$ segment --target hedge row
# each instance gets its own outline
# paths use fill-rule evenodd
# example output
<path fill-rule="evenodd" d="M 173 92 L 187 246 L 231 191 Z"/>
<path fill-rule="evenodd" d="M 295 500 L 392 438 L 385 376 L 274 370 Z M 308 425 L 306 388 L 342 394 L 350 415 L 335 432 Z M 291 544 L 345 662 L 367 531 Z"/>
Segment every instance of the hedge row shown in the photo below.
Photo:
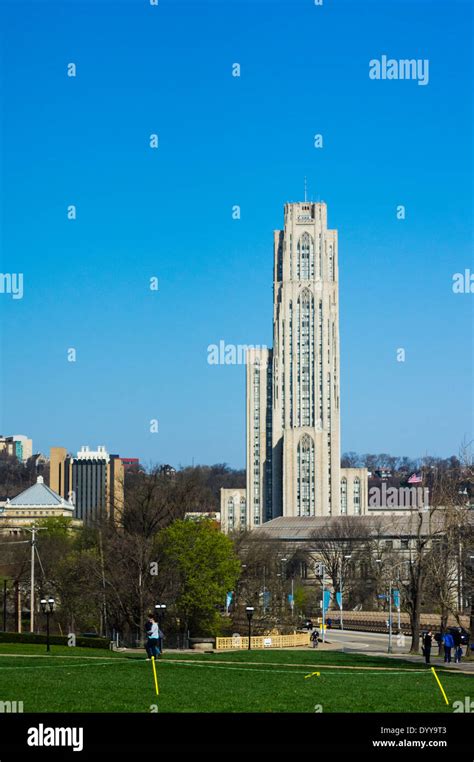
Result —
<path fill-rule="evenodd" d="M 19 643 L 42 644 L 46 644 L 47 639 L 45 634 L 25 633 L 18 633 L 0 632 L 0 643 Z M 76 639 L 76 647 L 87 647 L 94 648 L 109 649 L 109 639 L 100 637 L 82 637 L 78 636 Z M 60 645 L 67 646 L 69 640 L 68 636 L 50 635 L 49 641 L 51 645 Z"/>

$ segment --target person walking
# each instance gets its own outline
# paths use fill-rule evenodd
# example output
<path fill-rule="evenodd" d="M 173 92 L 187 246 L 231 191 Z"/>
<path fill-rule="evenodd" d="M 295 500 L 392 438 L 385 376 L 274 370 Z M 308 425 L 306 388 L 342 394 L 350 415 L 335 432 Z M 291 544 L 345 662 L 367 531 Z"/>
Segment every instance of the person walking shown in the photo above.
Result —
<path fill-rule="evenodd" d="M 425 662 L 428 666 L 430 663 L 430 658 L 432 643 L 432 631 L 430 630 L 424 634 L 423 641 L 423 653 L 425 658 Z"/>
<path fill-rule="evenodd" d="M 310 638 L 312 645 L 313 649 L 318 647 L 318 643 L 319 633 L 315 627 L 312 632 Z"/>
<path fill-rule="evenodd" d="M 147 640 L 145 645 L 147 656 L 147 660 L 151 660 L 152 655 L 156 659 L 159 654 L 159 628 L 154 616 L 150 614 L 145 625 L 145 631 L 147 635 Z"/>
<path fill-rule="evenodd" d="M 451 663 L 451 651 L 454 645 L 453 636 L 448 632 L 443 635 L 444 655 L 444 663 Z"/>
<path fill-rule="evenodd" d="M 455 657 L 455 663 L 461 663 L 461 661 L 463 653 L 461 644 L 455 646 L 455 653 L 454 651 Z"/>

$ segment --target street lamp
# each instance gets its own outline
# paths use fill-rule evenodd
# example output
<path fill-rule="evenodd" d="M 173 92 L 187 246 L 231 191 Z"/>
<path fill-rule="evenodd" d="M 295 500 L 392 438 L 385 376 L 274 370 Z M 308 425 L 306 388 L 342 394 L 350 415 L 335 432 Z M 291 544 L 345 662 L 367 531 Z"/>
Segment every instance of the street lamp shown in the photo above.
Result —
<path fill-rule="evenodd" d="M 341 556 L 340 571 L 340 597 L 341 595 L 340 602 L 340 620 L 341 630 L 343 633 L 343 574 L 343 564 L 344 560 L 350 560 L 353 554 L 346 554 L 343 559 Z"/>
<path fill-rule="evenodd" d="M 158 620 L 158 624 L 160 624 L 160 613 L 164 614 L 167 607 L 167 605 L 165 604 L 155 604 L 155 609 L 157 614 Z"/>
<path fill-rule="evenodd" d="M 294 613 L 294 576 L 292 572 L 291 581 L 291 594 L 290 603 L 291 615 L 293 619 Z M 285 577 L 286 575 L 286 564 L 288 563 L 288 559 L 286 557 L 281 559 L 281 563 L 285 563 Z"/>
<path fill-rule="evenodd" d="M 162 620 L 160 614 L 164 615 L 166 611 L 167 605 L 165 604 L 155 604 L 155 608 L 158 622 L 159 632 L 161 631 L 161 626 Z M 162 639 L 159 635 L 158 642 L 158 647 L 161 654 L 163 650 Z"/>
<path fill-rule="evenodd" d="M 251 650 L 251 623 L 254 611 L 254 607 L 252 606 L 247 606 L 246 609 L 246 613 L 248 621 L 248 650 Z"/>
<path fill-rule="evenodd" d="M 389 590 L 389 639 L 387 652 L 392 654 L 392 596 L 393 592 L 392 571 L 406 562 L 402 561 L 393 566 L 390 571 Z M 398 606 L 398 628 L 399 632 L 401 631 L 400 606 Z M 380 564 L 382 563 L 382 559 L 375 559 L 375 562 Z M 399 598 L 398 599 L 400 603 L 400 591 L 398 594 Z M 400 572 L 399 574 L 399 578 L 401 581 Z"/>
<path fill-rule="evenodd" d="M 54 605 L 55 603 L 54 598 L 50 597 L 47 601 L 44 597 L 40 602 L 42 611 L 46 616 L 47 624 L 47 646 L 46 648 L 47 652 L 50 652 L 50 617 L 54 610 Z"/>

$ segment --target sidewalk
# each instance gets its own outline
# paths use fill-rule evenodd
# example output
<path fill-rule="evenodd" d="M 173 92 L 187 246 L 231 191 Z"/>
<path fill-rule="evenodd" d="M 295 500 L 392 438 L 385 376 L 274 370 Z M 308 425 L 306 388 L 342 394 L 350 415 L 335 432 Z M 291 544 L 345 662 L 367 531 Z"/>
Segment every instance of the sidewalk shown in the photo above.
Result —
<path fill-rule="evenodd" d="M 446 669 L 452 671 L 456 671 L 465 674 L 474 675 L 474 661 L 463 661 L 456 665 L 453 660 L 450 664 L 444 663 L 443 656 L 432 655 L 431 656 L 430 668 L 432 665 L 436 669 Z M 425 658 L 421 655 L 416 655 L 408 653 L 402 653 L 390 654 L 385 651 L 371 651 L 370 654 L 376 656 L 381 656 L 401 660 L 411 661 L 415 663 L 420 663 L 425 664 Z"/>

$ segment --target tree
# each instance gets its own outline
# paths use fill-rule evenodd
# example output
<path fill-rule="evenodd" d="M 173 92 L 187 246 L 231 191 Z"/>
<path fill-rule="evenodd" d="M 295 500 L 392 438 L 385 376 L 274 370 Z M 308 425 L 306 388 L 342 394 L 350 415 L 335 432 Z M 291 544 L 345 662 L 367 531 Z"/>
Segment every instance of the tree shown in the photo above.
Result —
<path fill-rule="evenodd" d="M 146 537 L 151 537 L 174 520 L 178 518 L 184 518 L 185 506 L 181 489 L 181 485 L 171 478 L 159 467 L 155 466 L 149 472 L 139 471 L 134 471 L 125 479 L 124 504 L 120 519 L 120 523 L 126 533 Z"/>
<path fill-rule="evenodd" d="M 235 553 L 231 539 L 222 534 L 213 521 L 202 519 L 198 521 L 180 520 L 176 521 L 160 533 L 158 540 L 160 560 L 160 572 L 168 579 L 168 585 L 173 591 L 171 611 L 180 621 L 182 630 L 197 635 L 218 633 L 221 625 L 220 613 L 224 607 L 227 593 L 235 589 L 240 570 L 240 563 Z"/>
<path fill-rule="evenodd" d="M 403 584 L 405 602 L 409 613 L 412 634 L 411 653 L 419 653 L 420 622 L 423 599 L 427 589 L 428 576 L 433 559 L 442 560 L 445 576 L 450 575 L 440 592 L 442 600 L 442 626 L 447 617 L 447 599 L 452 583 L 449 568 L 452 557 L 450 535 L 456 522 L 452 521 L 451 516 L 456 514 L 463 505 L 463 500 L 459 490 L 459 469 L 446 468 L 442 463 L 439 467 L 434 458 L 426 458 L 423 467 L 423 484 L 428 484 L 430 492 L 430 505 L 418 510 L 413 510 L 411 516 L 411 535 L 413 539 L 411 544 L 408 565 L 408 578 Z"/>
<path fill-rule="evenodd" d="M 236 551 L 242 564 L 233 610 L 233 621 L 235 630 L 242 631 L 246 626 L 245 606 L 249 605 L 255 608 L 252 624 L 253 632 L 268 633 L 275 628 L 292 631 L 298 616 L 304 613 L 307 599 L 302 590 L 303 586 L 299 581 L 301 577 L 301 570 L 307 559 L 304 553 L 291 550 L 280 542 L 270 541 L 264 533 L 243 532 L 236 534 L 234 540 Z M 288 596 L 293 588 L 294 596 L 294 608 L 292 612 Z"/>
<path fill-rule="evenodd" d="M 461 591 L 462 581 L 466 579 L 466 571 L 462 569 L 462 551 L 463 543 L 469 535 L 470 529 L 469 517 L 464 507 L 455 507 L 451 506 L 445 508 L 439 518 L 442 523 L 442 537 L 434 538 L 427 556 L 427 569 L 426 592 L 425 597 L 433 610 L 438 610 L 440 615 L 440 631 L 442 635 L 447 629 L 449 614 L 453 615 L 459 619 L 462 609 Z"/>
<path fill-rule="evenodd" d="M 350 451 L 343 454 L 341 458 L 341 468 L 356 468 L 360 466 L 361 460 L 360 456 L 356 452 Z"/>
<path fill-rule="evenodd" d="M 367 551 L 366 546 L 369 541 L 368 529 L 366 523 L 360 521 L 360 517 L 350 516 L 339 516 L 325 526 L 314 531 L 313 536 L 314 551 L 308 553 L 312 563 L 323 562 L 325 571 L 325 577 L 330 578 L 332 584 L 331 597 L 335 604 L 336 593 L 340 592 L 341 576 L 343 581 L 343 594 L 345 598 L 349 598 L 356 579 L 355 570 L 361 563 L 362 559 L 371 556 Z"/>

